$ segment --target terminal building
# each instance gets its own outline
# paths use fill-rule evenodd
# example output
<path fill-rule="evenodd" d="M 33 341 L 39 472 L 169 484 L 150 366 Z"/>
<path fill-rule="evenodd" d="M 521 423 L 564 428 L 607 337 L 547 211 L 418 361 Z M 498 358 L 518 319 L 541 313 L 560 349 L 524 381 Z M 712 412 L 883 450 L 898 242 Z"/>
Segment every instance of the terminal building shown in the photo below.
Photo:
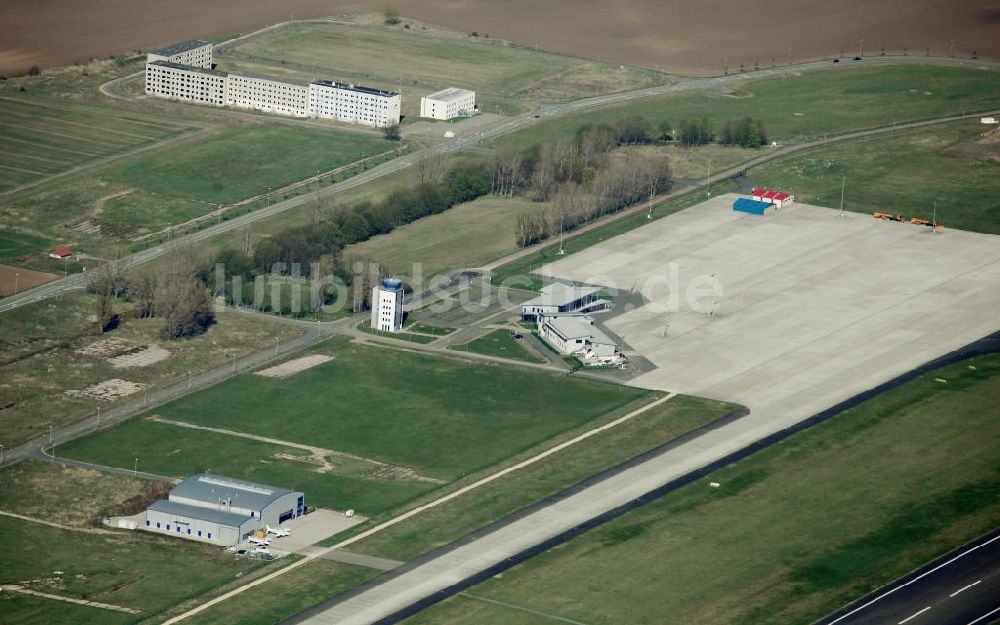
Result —
<path fill-rule="evenodd" d="M 562 354 L 575 354 L 581 356 L 585 363 L 590 364 L 616 363 L 623 361 L 615 342 L 605 333 L 595 325 L 592 318 L 581 313 L 563 314 L 553 314 L 539 313 L 538 318 L 538 333 L 550 345 Z"/>
<path fill-rule="evenodd" d="M 316 117 L 377 127 L 399 124 L 401 105 L 400 93 L 323 80 L 308 81 L 243 72 L 226 72 L 213 70 L 211 42 L 190 41 L 149 53 L 145 70 L 145 91 L 147 95 L 215 106 L 228 106 L 296 117 Z"/>
<path fill-rule="evenodd" d="M 403 321 L 403 285 L 402 280 L 391 278 L 384 278 L 380 286 L 373 287 L 371 302 L 371 327 L 376 330 L 388 332 L 397 332 L 402 329 Z"/>
<path fill-rule="evenodd" d="M 147 508 L 144 530 L 231 547 L 267 525 L 274 526 L 305 514 L 304 493 L 208 473 L 202 473 L 188 478 L 176 485 L 170 492 L 167 500 L 158 500 Z"/>
<path fill-rule="evenodd" d="M 472 91 L 452 87 L 430 94 L 421 98 L 420 117 L 444 120 L 472 115 L 476 110 L 476 93 Z"/>
<path fill-rule="evenodd" d="M 542 287 L 540 295 L 522 304 L 521 309 L 522 320 L 528 322 L 537 322 L 540 314 L 570 313 L 585 310 L 591 310 L 604 306 L 604 302 L 598 299 L 596 295 L 600 288 L 595 287 L 579 287 L 556 282 Z"/>

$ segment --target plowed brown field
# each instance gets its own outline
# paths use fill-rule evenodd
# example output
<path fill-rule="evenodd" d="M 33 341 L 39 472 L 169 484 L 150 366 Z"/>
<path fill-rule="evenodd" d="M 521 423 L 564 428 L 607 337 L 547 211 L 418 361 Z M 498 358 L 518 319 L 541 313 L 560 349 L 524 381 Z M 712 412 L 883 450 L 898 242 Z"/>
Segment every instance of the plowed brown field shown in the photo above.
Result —
<path fill-rule="evenodd" d="M 607 0 L 592 2 L 517 0 L 456 0 L 440 1 L 394 0 L 391 4 L 403 14 L 468 32 L 474 31 L 544 49 L 689 74 L 718 74 L 726 57 L 731 70 L 742 64 L 787 62 L 790 47 L 794 59 L 802 60 L 839 54 L 855 54 L 863 37 L 866 53 L 899 52 L 905 47 L 914 52 L 967 57 L 975 50 L 981 57 L 1000 58 L 1000 4 L 995 0 L 761 0 L 738 2 L 731 0 Z M 251 30 L 290 18 L 323 17 L 345 12 L 382 11 L 387 0 L 326 1 L 322 0 L 289 0 L 279 3 L 256 0 L 176 0 L 172 2 L 113 0 L 82 2 L 75 0 L 7 0 L 0 4 L 0 73 L 21 72 L 33 64 L 47 66 L 159 46 L 183 39 L 216 37 Z"/>

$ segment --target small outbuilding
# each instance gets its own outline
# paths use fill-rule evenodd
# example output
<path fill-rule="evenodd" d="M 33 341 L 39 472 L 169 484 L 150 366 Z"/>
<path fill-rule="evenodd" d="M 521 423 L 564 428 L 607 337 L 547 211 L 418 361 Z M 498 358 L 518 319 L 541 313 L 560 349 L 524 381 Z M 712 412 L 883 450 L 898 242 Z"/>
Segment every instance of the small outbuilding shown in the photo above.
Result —
<path fill-rule="evenodd" d="M 758 215 L 764 215 L 766 210 L 772 207 L 771 203 L 744 198 L 738 198 L 734 203 L 732 209 L 735 212 L 740 212 Z"/>
<path fill-rule="evenodd" d="M 69 258 L 72 254 L 70 247 L 60 246 L 51 251 L 48 255 L 52 258 L 59 259 L 64 259 Z"/>
<path fill-rule="evenodd" d="M 476 111 L 476 95 L 474 91 L 451 87 L 422 97 L 420 105 L 420 117 L 444 120 L 473 115 Z"/>

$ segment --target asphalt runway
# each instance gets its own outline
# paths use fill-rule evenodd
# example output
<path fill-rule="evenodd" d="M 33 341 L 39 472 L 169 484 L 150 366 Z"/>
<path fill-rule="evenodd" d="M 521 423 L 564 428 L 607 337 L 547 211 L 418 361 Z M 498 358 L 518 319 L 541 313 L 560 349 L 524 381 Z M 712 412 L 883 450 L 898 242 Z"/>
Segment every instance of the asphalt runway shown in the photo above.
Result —
<path fill-rule="evenodd" d="M 987 625 L 1000 619 L 1000 530 L 996 530 L 932 562 L 819 621 L 814 625 Z"/>

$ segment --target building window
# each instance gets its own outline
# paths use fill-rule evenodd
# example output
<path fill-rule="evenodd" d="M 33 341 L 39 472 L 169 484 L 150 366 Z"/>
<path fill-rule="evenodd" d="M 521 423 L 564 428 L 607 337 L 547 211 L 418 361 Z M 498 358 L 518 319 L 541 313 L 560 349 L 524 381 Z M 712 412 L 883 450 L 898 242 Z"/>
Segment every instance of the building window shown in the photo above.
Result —
<path fill-rule="evenodd" d="M 159 522 L 157 522 L 156 525 L 157 528 L 160 528 L 161 527 L 161 523 Z"/>
<path fill-rule="evenodd" d="M 170 530 L 170 524 L 167 524 L 165 529 L 168 531 Z"/>
<path fill-rule="evenodd" d="M 210 531 L 207 535 L 207 538 L 210 539 L 212 538 L 212 535 Z"/>
<path fill-rule="evenodd" d="M 148 520 L 146 520 L 146 525 L 147 527 L 151 525 L 151 522 Z"/>
<path fill-rule="evenodd" d="M 202 535 L 202 531 L 200 530 L 199 529 L 197 533 L 198 537 L 201 537 Z"/>

